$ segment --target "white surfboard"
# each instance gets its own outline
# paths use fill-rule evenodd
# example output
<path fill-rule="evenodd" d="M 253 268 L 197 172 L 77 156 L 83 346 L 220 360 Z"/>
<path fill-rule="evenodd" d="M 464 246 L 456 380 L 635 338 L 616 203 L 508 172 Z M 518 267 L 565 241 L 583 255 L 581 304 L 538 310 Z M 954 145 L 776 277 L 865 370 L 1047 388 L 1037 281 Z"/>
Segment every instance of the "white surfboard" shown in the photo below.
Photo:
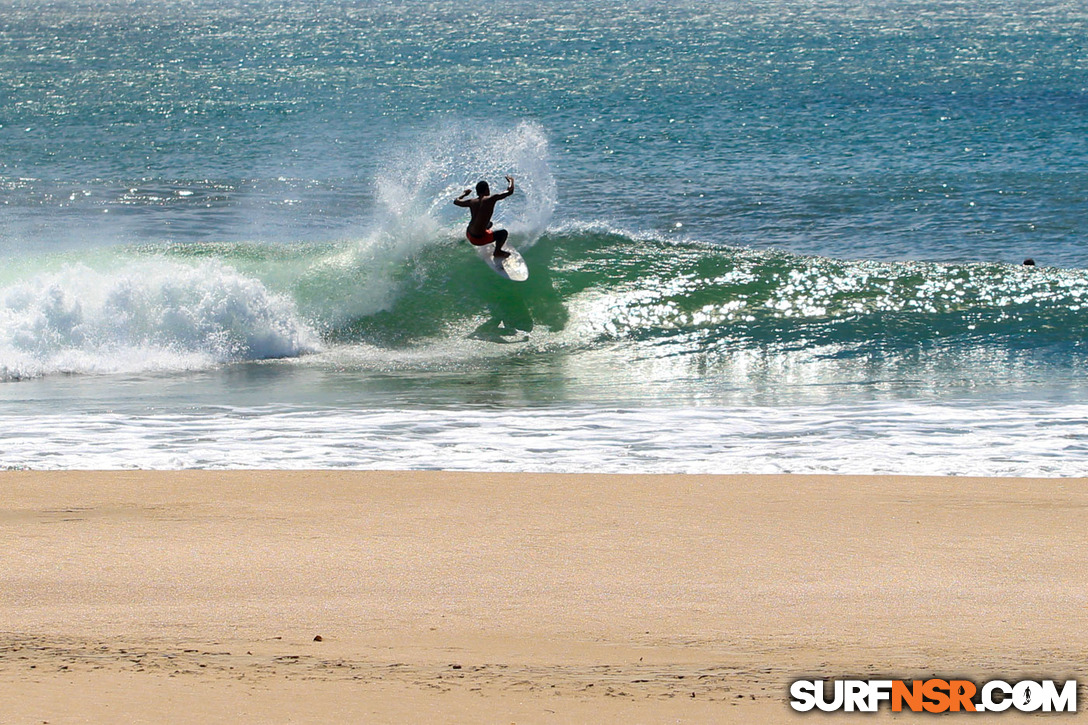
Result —
<path fill-rule="evenodd" d="M 508 241 L 502 249 L 511 253 L 507 258 L 494 258 L 495 243 L 475 247 L 477 254 L 499 275 L 513 281 L 526 281 L 529 275 L 529 271 L 524 259 L 520 254 Z"/>

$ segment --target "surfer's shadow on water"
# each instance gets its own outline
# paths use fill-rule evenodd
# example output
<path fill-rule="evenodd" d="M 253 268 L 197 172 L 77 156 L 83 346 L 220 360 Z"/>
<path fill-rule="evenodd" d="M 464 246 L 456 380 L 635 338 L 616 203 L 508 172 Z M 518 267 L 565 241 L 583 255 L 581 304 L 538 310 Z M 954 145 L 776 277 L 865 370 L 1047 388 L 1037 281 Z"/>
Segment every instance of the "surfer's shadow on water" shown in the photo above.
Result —
<path fill-rule="evenodd" d="M 501 290 L 498 294 L 488 295 L 491 299 L 484 300 L 490 317 L 469 334 L 469 338 L 493 342 L 502 343 L 523 342 L 535 328 L 536 323 L 529 305 L 521 295 L 529 291 L 516 288 Z"/>
<path fill-rule="evenodd" d="M 468 337 L 473 339 L 502 344 L 519 343 L 527 341 L 531 330 L 521 330 L 512 326 L 508 326 L 504 320 L 496 316 L 476 328 Z"/>
<path fill-rule="evenodd" d="M 548 260 L 534 249 L 528 249 L 525 253 L 531 261 L 532 273 L 527 280 L 518 282 L 499 277 L 487 278 L 477 289 L 488 314 L 489 318 L 468 335 L 469 338 L 498 343 L 513 343 L 526 341 L 539 323 L 544 325 L 554 332 L 561 330 L 565 326 L 569 316 L 551 277 Z"/>

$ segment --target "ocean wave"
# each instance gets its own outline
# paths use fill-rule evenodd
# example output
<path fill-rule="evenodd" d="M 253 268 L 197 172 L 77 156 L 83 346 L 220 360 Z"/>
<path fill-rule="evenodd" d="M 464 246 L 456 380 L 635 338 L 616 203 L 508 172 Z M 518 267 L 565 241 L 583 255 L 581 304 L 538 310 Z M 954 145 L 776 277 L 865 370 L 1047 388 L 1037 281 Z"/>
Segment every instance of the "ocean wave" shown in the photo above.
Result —
<path fill-rule="evenodd" d="M 624 232 L 604 224 L 567 224 L 533 236 L 515 235 L 532 273 L 525 284 L 502 279 L 480 262 L 454 226 L 435 226 L 406 241 L 390 226 L 361 239 L 321 245 L 201 244 L 121 249 L 109 261 L 79 262 L 11 282 L 0 293 L 0 369 L 6 379 L 60 372 L 107 372 L 204 367 L 233 361 L 300 356 L 325 346 L 381 348 L 392 352 L 444 347 L 450 355 L 479 354 L 481 345 L 463 346 L 463 341 L 521 343 L 503 348 L 503 354 L 630 346 L 641 356 L 719 356 L 749 350 L 867 359 L 984 351 L 987 360 L 1032 349 L 1054 355 L 1079 354 L 1088 332 L 1083 312 L 1088 300 L 1088 273 L 1076 270 L 997 264 L 950 264 L 829 259 Z"/>

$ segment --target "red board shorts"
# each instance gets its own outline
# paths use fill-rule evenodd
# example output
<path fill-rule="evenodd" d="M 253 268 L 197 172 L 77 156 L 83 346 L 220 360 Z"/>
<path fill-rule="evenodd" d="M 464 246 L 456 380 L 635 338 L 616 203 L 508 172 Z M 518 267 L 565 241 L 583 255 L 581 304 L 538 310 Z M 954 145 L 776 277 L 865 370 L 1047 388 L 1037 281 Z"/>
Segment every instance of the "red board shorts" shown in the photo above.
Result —
<path fill-rule="evenodd" d="M 466 230 L 466 237 L 469 242 L 476 246 L 483 246 L 494 242 L 494 232 L 489 228 L 484 234 L 477 236 L 472 234 Z"/>

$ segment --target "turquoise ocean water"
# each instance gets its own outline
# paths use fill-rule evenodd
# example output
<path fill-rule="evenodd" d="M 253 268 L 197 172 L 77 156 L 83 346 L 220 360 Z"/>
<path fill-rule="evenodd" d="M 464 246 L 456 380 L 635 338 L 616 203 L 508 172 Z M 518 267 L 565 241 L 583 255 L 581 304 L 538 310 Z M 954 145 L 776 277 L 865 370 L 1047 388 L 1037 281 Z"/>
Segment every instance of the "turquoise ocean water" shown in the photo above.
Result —
<path fill-rule="evenodd" d="M 486 4 L 320 0 L 0 1 L 0 466 L 18 468 L 343 467 L 550 471 L 940 473 L 1056 476 L 1088 474 L 1088 3 L 1014 0 L 617 2 L 551 0 Z M 495 276 L 462 240 L 465 215 L 450 200 L 483 177 L 500 186 L 505 173 L 517 178 L 517 191 L 496 214 L 531 267 L 530 281 L 517 285 Z"/>

